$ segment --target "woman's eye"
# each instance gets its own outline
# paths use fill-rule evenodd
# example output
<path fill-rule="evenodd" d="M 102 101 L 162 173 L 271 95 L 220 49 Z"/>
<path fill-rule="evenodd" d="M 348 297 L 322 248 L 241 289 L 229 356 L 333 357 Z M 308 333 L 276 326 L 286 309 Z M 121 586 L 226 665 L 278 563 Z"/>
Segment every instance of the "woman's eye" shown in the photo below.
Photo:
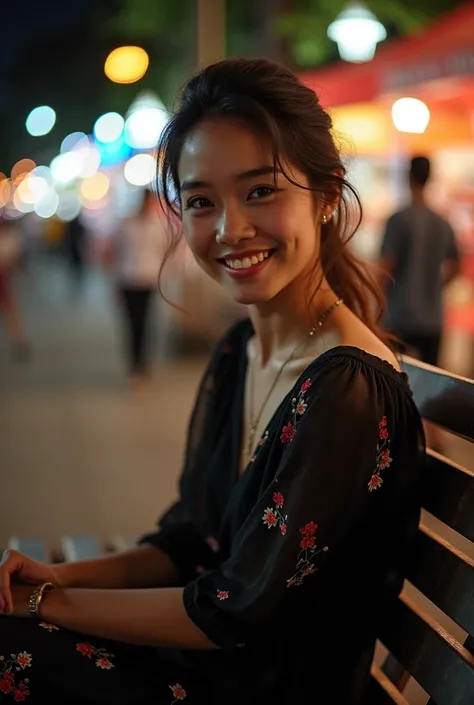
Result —
<path fill-rule="evenodd" d="M 274 194 L 276 190 L 275 187 L 269 186 L 258 186 L 251 190 L 248 199 L 252 200 L 264 198 Z"/>
<path fill-rule="evenodd" d="M 185 210 L 192 209 L 200 209 L 207 208 L 213 204 L 206 198 L 197 196 L 189 199 L 186 204 Z"/>

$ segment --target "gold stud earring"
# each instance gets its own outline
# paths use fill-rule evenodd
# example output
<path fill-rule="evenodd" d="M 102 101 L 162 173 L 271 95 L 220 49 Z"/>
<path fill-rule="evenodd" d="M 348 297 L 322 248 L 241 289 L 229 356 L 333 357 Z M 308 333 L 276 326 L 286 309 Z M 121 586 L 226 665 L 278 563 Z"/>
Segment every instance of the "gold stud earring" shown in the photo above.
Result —
<path fill-rule="evenodd" d="M 327 224 L 328 220 L 328 218 L 326 214 L 323 214 L 322 218 L 322 222 L 323 224 Z"/>

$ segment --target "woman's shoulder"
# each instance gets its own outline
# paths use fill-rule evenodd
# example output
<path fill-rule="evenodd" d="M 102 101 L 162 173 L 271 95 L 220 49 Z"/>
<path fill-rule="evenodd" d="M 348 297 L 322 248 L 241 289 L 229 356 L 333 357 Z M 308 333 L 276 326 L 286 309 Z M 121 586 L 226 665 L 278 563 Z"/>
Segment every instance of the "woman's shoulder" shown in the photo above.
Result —
<path fill-rule="evenodd" d="M 312 361 L 304 371 L 303 376 L 324 379 L 327 375 L 340 383 L 335 386 L 344 388 L 345 383 L 352 382 L 359 378 L 370 379 L 376 383 L 377 378 L 382 378 L 387 382 L 391 382 L 405 390 L 409 390 L 408 378 L 405 372 L 401 369 L 398 359 L 389 349 L 384 346 L 380 349 L 375 348 L 363 348 L 353 344 L 341 343 L 327 350 Z M 386 349 L 389 354 L 384 353 Z"/>

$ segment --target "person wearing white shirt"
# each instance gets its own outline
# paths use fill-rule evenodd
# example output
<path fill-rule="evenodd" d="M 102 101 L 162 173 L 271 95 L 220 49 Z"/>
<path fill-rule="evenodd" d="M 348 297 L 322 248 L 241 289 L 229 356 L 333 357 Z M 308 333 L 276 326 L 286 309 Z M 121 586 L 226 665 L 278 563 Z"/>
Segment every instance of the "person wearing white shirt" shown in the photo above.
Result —
<path fill-rule="evenodd" d="M 149 313 L 154 294 L 157 288 L 159 274 L 166 245 L 165 218 L 158 215 L 156 199 L 150 190 L 145 190 L 142 204 L 137 214 L 127 219 L 122 223 L 116 240 L 115 277 L 125 323 L 128 363 L 132 384 L 140 385 L 149 379 Z"/>

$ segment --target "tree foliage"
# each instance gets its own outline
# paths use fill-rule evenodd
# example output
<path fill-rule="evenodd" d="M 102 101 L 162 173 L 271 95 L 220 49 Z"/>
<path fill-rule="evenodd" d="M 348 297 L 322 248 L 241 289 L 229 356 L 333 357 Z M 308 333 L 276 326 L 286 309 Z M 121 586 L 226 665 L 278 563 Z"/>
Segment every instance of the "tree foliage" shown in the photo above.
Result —
<path fill-rule="evenodd" d="M 139 91 L 152 88 L 170 108 L 178 89 L 196 66 L 196 36 L 197 0 L 94 0 L 77 23 L 55 35 L 38 35 L 18 59 L 11 75 L 12 97 L 9 107 L 0 117 L 0 130 L 10 138 L 2 141 L 0 168 L 6 172 L 19 157 L 28 156 L 44 161 L 56 154 L 62 137 L 75 130 L 90 131 L 96 118 L 105 111 L 114 110 L 124 114 Z M 337 58 L 337 47 L 327 38 L 327 27 L 343 7 L 347 0 L 226 0 L 226 34 L 228 55 L 267 55 L 298 68 L 320 65 Z M 368 0 L 367 5 L 387 27 L 389 36 L 416 31 L 431 18 L 450 9 L 461 0 Z M 150 68 L 139 84 L 118 85 L 109 81 L 102 71 L 108 51 L 124 43 L 142 45 L 150 54 Z M 39 140 L 28 136 L 24 128 L 24 119 L 33 106 L 46 103 L 53 105 L 57 111 L 58 122 L 51 134 Z"/>

